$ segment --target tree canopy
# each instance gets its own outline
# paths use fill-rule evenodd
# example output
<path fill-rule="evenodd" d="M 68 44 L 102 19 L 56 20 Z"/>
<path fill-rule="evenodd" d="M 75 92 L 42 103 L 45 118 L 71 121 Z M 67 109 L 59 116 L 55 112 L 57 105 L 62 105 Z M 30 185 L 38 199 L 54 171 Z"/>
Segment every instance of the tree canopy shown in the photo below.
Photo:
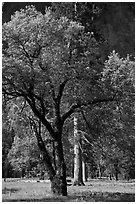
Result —
<path fill-rule="evenodd" d="M 68 112 L 61 116 L 63 123 L 67 117 L 74 112 L 74 110 L 90 100 L 90 103 L 96 103 L 100 100 L 105 100 L 101 98 L 102 95 L 101 87 L 99 78 L 100 76 L 100 65 L 91 63 L 91 59 L 97 51 L 97 44 L 94 38 L 91 38 L 89 33 L 84 34 L 84 27 L 78 23 L 70 21 L 65 17 L 61 17 L 59 20 L 54 18 L 50 10 L 44 15 L 36 11 L 34 7 L 29 7 L 26 11 L 16 12 L 11 21 L 3 25 L 3 40 L 9 47 L 4 49 L 3 62 L 3 90 L 5 94 L 14 97 L 19 97 L 23 96 L 38 117 L 43 117 L 43 121 L 46 125 L 47 129 L 52 132 L 50 125 L 45 116 L 49 111 L 50 106 L 55 103 L 59 107 L 60 100 L 62 103 L 64 98 L 69 100 L 69 105 L 72 105 Z M 57 106 L 55 115 L 59 117 L 59 111 L 63 111 Z M 100 96 L 97 100 L 97 91 Z M 74 90 L 76 95 L 74 103 Z M 66 85 L 67 83 L 67 89 L 64 91 Z M 111 100 L 114 95 L 110 95 Z"/>

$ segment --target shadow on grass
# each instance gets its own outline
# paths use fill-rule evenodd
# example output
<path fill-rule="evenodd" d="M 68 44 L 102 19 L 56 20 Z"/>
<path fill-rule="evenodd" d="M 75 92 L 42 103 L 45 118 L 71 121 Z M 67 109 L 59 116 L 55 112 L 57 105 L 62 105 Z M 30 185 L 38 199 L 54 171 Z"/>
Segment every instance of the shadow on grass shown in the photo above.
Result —
<path fill-rule="evenodd" d="M 108 192 L 103 193 L 97 192 L 99 193 L 83 192 L 85 193 L 80 193 L 76 195 L 70 195 L 67 197 L 63 196 L 53 197 L 55 196 L 48 197 L 41 199 L 3 199 L 3 202 L 84 202 L 82 201 L 89 202 L 135 202 L 135 194 L 123 193 L 106 193 Z"/>
<path fill-rule="evenodd" d="M 101 192 L 96 192 L 98 193 L 94 192 L 94 193 L 85 192 L 80 195 L 82 196 L 79 196 L 79 201 L 85 201 L 89 202 L 87 201 L 94 202 L 135 202 L 135 194 L 125 193 L 115 193 L 103 192 L 105 193 Z"/>
<path fill-rule="evenodd" d="M 8 194 L 15 193 L 21 189 L 19 188 L 7 188 L 5 186 L 3 190 L 2 188 L 2 194 Z"/>

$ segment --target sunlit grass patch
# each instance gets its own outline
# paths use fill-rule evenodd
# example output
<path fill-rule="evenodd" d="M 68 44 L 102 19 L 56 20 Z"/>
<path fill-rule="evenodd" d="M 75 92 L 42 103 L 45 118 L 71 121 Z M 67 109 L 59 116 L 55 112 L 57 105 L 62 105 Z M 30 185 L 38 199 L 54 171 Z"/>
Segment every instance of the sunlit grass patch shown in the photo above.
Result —
<path fill-rule="evenodd" d="M 18 202 L 63 202 L 83 202 L 81 201 L 90 202 L 134 202 L 135 200 L 135 183 L 133 182 L 127 182 L 120 181 L 118 182 L 105 180 L 107 181 L 93 180 L 89 181 L 85 183 L 87 185 L 83 186 L 68 186 L 68 195 L 67 197 L 61 196 L 55 196 L 51 193 L 50 186 L 50 182 L 35 182 L 37 181 L 29 182 L 25 182 L 21 180 L 14 180 L 16 181 L 4 182 L 3 181 L 2 197 L 3 201 Z"/>

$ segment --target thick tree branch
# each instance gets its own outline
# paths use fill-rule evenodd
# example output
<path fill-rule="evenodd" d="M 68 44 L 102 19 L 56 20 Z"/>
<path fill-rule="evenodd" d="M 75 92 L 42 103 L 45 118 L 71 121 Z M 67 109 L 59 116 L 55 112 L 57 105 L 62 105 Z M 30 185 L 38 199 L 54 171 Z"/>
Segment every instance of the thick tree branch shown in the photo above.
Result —
<path fill-rule="evenodd" d="M 32 66 L 33 62 L 33 61 L 31 57 L 26 50 L 24 45 L 18 38 L 18 42 L 21 46 L 22 51 L 23 50 L 25 56 L 29 61 Z"/>
<path fill-rule="evenodd" d="M 56 98 L 54 86 L 50 78 L 49 69 L 48 71 L 48 66 L 44 67 L 41 62 L 40 60 L 39 65 L 42 71 L 43 69 L 44 73 L 46 71 L 47 72 L 48 80 L 50 87 L 52 98 L 55 103 L 56 99 Z"/>
<path fill-rule="evenodd" d="M 67 78 L 66 80 L 65 80 L 60 84 L 58 94 L 55 100 L 55 109 L 56 119 L 56 123 L 58 130 L 60 128 L 62 124 L 61 120 L 60 111 L 60 107 L 61 97 L 62 99 L 64 89 L 66 84 L 68 80 Z"/>
<path fill-rule="evenodd" d="M 74 113 L 76 109 L 80 108 L 82 106 L 79 104 L 73 104 L 70 108 L 68 112 L 67 112 L 62 116 L 62 120 L 63 122 Z"/>
<path fill-rule="evenodd" d="M 46 148 L 43 140 L 41 136 L 41 123 L 39 120 L 38 127 L 37 127 L 36 123 L 32 118 L 28 116 L 28 117 L 30 121 L 30 123 L 33 128 L 34 129 L 37 140 L 38 146 L 43 156 L 43 160 L 45 161 L 47 168 L 48 173 L 50 178 L 50 180 L 52 180 L 55 174 L 55 171 L 52 165 L 51 158 L 49 154 L 49 153 Z"/>
<path fill-rule="evenodd" d="M 91 128 L 90 124 L 87 120 L 83 110 L 81 108 L 81 113 L 85 122 L 86 122 L 86 124 L 90 132 L 91 132 Z"/>
<path fill-rule="evenodd" d="M 35 100 L 33 96 L 28 96 L 30 97 L 26 97 L 26 99 L 27 101 L 34 113 L 40 120 L 43 124 L 44 125 L 45 125 L 51 136 L 54 140 L 58 140 L 58 138 L 55 131 L 54 130 L 51 125 L 49 121 L 48 123 L 48 120 L 43 116 L 44 115 L 40 113 L 42 112 L 38 110 L 35 103 Z"/>
<path fill-rule="evenodd" d="M 25 98 L 26 102 L 27 101 L 35 115 L 40 119 L 43 124 L 44 125 L 45 125 L 50 134 L 53 138 L 54 140 L 58 140 L 58 137 L 56 133 L 52 127 L 50 123 L 45 117 L 45 108 L 43 100 L 38 96 L 32 93 L 33 92 L 26 93 L 22 90 L 18 91 L 12 91 L 8 92 L 6 89 L 6 88 L 3 87 L 2 92 L 3 90 L 3 94 L 8 96 L 15 97 L 21 97 L 21 96 Z M 40 109 L 39 111 L 37 107 L 36 106 L 36 101 L 35 101 L 36 99 L 39 100 L 41 108 L 42 108 L 42 114 Z"/>
<path fill-rule="evenodd" d="M 65 81 L 61 83 L 59 87 L 59 90 L 57 98 L 57 102 L 60 103 L 63 93 L 65 86 L 69 79 L 65 79 L 67 80 L 63 80 Z"/>
<path fill-rule="evenodd" d="M 47 110 L 46 109 L 44 104 L 44 100 L 43 102 L 44 98 L 43 100 L 41 97 L 35 94 L 33 94 L 35 98 L 39 101 L 42 109 L 42 114 L 44 118 L 45 116 L 45 114 Z"/>
<path fill-rule="evenodd" d="M 76 104 L 74 104 L 70 107 L 69 111 L 65 113 L 62 117 L 62 118 L 63 124 L 65 120 L 73 114 L 76 110 L 77 109 L 84 107 L 86 107 L 96 105 L 100 103 L 106 103 L 114 101 L 116 95 L 118 91 L 116 91 L 114 95 L 111 97 L 103 99 L 94 99 L 94 100 L 89 102 L 81 103 L 80 102 Z"/>

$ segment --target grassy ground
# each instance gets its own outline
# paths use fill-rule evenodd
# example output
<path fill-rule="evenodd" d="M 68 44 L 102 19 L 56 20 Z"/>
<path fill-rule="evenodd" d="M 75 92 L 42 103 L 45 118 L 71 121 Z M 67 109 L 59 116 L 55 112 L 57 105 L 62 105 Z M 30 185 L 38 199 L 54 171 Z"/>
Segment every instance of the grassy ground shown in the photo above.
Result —
<path fill-rule="evenodd" d="M 135 201 L 135 185 L 134 181 L 120 181 L 98 180 L 91 180 L 85 183 L 85 186 L 72 186 L 70 182 L 68 185 L 68 195 L 67 197 L 59 196 L 53 196 L 50 191 L 50 182 L 26 182 L 22 180 L 10 180 L 2 183 L 2 201 L 11 202 L 19 202 L 23 201 L 32 202 L 55 202 L 53 201 L 60 202 L 81 202 L 85 201 L 92 202 L 133 202 Z"/>

